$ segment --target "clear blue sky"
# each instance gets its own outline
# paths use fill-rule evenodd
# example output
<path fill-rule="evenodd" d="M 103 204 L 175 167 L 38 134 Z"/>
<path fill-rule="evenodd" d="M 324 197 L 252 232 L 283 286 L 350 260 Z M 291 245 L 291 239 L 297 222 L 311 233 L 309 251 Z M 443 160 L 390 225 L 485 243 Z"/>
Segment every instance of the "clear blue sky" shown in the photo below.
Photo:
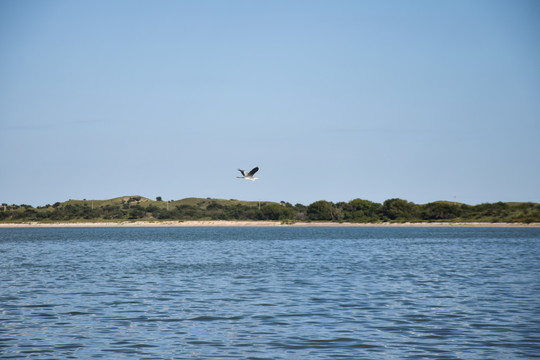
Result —
<path fill-rule="evenodd" d="M 502 201 L 540 201 L 540 2 L 520 0 L 407 1 L 36 1 L 0 0 L 0 202 L 39 205 L 72 199 L 103 199 L 126 195 L 161 196 L 166 200 L 193 197 L 281 201 L 308 204 L 321 199 L 337 202 L 361 198 L 378 202 L 397 197 L 418 203 L 449 199 L 471 204 Z M 238 168 L 249 169 L 260 166 L 258 182 L 236 179 Z"/>

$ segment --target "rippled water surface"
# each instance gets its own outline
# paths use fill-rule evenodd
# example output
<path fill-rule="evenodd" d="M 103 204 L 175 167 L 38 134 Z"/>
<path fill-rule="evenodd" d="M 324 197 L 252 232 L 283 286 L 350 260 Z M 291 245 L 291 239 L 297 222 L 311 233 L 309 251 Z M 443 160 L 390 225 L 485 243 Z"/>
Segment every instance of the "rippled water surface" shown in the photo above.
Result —
<path fill-rule="evenodd" d="M 526 359 L 540 356 L 540 229 L 436 228 L 106 228 L 42 229 L 0 229 L 0 354 L 2 358 L 205 359 L 408 359 Z"/>

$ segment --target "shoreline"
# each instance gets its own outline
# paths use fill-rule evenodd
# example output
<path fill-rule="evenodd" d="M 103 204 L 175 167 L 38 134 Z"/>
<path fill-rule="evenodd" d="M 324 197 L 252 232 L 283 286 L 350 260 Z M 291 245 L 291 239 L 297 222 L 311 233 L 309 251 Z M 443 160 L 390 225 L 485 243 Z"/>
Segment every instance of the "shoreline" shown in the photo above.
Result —
<path fill-rule="evenodd" d="M 73 228 L 96 227 L 479 227 L 502 228 L 506 227 L 533 228 L 540 228 L 540 223 L 532 223 L 528 224 L 520 223 L 499 223 L 465 222 L 451 223 L 447 222 L 435 223 L 429 223 L 425 222 L 417 223 L 348 223 L 322 222 L 306 222 L 284 223 L 277 221 L 241 221 L 219 220 L 202 220 L 200 221 L 167 221 L 153 222 L 149 221 L 99 222 L 69 222 L 47 223 L 32 222 L 26 223 L 0 223 L 0 228 Z"/>

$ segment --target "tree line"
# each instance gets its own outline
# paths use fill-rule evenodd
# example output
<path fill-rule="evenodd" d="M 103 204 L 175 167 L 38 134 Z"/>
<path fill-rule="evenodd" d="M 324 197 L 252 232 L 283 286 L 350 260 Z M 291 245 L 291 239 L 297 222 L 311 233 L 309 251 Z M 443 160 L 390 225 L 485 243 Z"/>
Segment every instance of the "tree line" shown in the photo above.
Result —
<path fill-rule="evenodd" d="M 287 202 L 275 203 L 243 204 L 232 201 L 220 201 L 210 200 L 204 203 L 192 205 L 185 204 L 165 206 L 159 197 L 158 201 L 140 202 L 141 197 L 133 197 L 126 201 L 95 206 L 89 202 L 77 203 L 58 203 L 35 208 L 29 205 L 11 205 L 3 204 L 0 210 L 0 222 L 48 221 L 52 222 L 65 221 L 114 221 L 147 220 L 270 220 L 287 222 L 308 221 L 354 222 L 361 223 L 400 222 L 508 222 L 526 223 L 540 222 L 540 203 L 488 203 L 477 205 L 471 205 L 447 202 L 434 202 L 426 204 L 418 204 L 397 198 L 378 203 L 360 199 L 335 203 L 323 200 L 317 201 L 307 206 L 300 204 L 293 205 Z"/>

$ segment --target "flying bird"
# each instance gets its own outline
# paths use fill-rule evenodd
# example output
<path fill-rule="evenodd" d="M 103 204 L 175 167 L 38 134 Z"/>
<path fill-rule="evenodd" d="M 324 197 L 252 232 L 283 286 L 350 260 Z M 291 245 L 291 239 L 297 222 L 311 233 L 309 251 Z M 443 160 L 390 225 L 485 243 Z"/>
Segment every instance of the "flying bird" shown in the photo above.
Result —
<path fill-rule="evenodd" d="M 253 176 L 259 169 L 260 168 L 256 167 L 249 172 L 244 171 L 246 170 L 237 169 L 241 172 L 242 176 L 236 178 L 242 178 L 246 180 L 256 181 L 258 178 Z"/>

